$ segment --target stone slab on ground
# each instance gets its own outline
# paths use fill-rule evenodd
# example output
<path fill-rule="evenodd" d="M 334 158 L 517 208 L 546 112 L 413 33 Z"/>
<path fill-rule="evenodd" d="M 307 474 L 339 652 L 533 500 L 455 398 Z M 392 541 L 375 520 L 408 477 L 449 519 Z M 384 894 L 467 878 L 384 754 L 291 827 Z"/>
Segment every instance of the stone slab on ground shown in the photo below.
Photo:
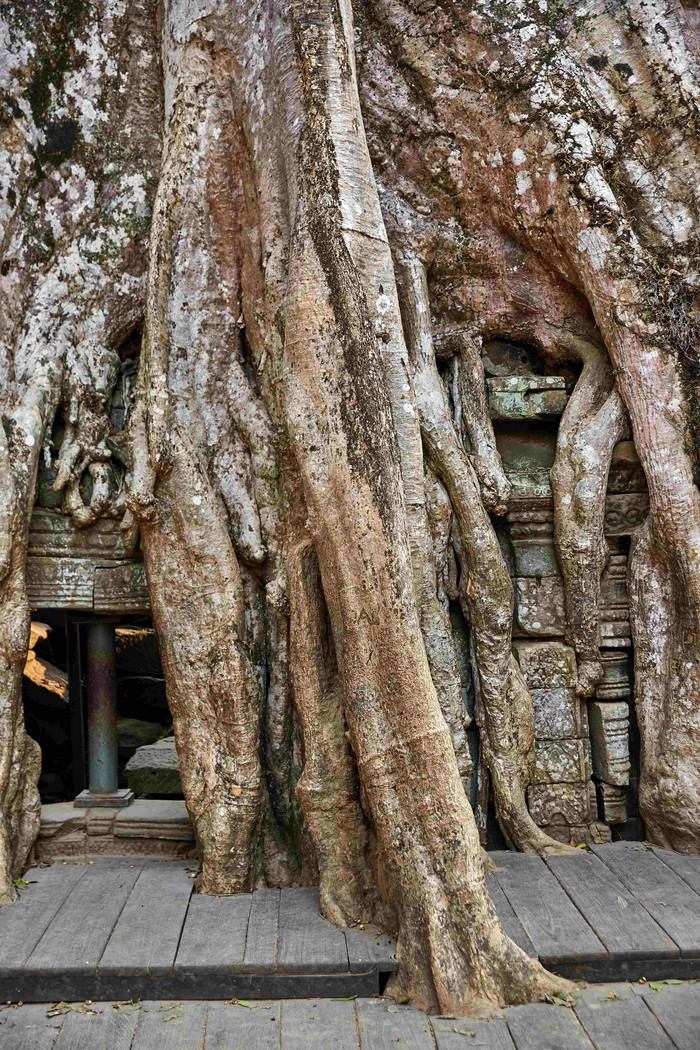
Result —
<path fill-rule="evenodd" d="M 156 856 L 164 859 L 191 856 L 194 845 L 194 836 L 184 800 L 136 800 L 129 806 L 119 810 L 88 810 L 75 808 L 72 803 L 58 803 L 43 806 L 39 836 L 35 848 L 36 859 L 41 862 L 56 862 L 67 859 L 77 862 L 86 862 L 90 857 L 101 856 Z"/>
<path fill-rule="evenodd" d="M 126 765 L 126 775 L 129 786 L 135 794 L 160 795 L 182 795 L 182 787 L 176 748 L 174 737 L 167 737 L 152 744 L 139 747 Z"/>

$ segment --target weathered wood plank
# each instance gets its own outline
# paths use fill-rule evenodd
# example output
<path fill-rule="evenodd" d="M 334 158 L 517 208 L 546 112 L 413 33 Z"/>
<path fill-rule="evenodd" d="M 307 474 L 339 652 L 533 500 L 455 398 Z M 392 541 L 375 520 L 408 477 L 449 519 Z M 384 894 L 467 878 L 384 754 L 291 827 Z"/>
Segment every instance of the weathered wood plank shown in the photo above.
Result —
<path fill-rule="evenodd" d="M 77 866 L 56 866 L 31 869 L 24 877 L 33 884 L 22 891 L 19 899 L 12 904 L 0 909 L 0 972 L 19 966 L 27 960 L 55 915 L 69 894 L 85 873 L 85 869 Z"/>
<path fill-rule="evenodd" d="M 349 971 L 348 953 L 344 933 L 321 917 L 319 906 L 318 888 L 305 889 L 285 889 L 281 890 L 279 922 L 279 939 L 277 965 L 277 973 L 329 973 Z"/>
<path fill-rule="evenodd" d="M 495 876 L 541 959 L 553 962 L 557 960 L 575 958 L 578 962 L 609 958 L 608 951 L 576 908 L 552 873 L 538 857 L 510 852 L 497 852 L 491 856 L 499 869 Z"/>
<path fill-rule="evenodd" d="M 392 938 L 374 928 L 362 930 L 358 928 L 348 928 L 345 933 L 349 964 L 351 972 L 364 972 L 373 968 L 383 973 L 394 972 L 398 971 L 398 963 L 395 956 L 396 945 Z"/>
<path fill-rule="evenodd" d="M 139 1010 L 128 1011 L 124 1013 L 116 1009 L 109 1003 L 90 1004 L 90 1013 L 81 1014 L 71 1011 L 66 1016 L 56 1046 L 55 1050 L 127 1050 L 131 1047 L 139 1016 Z"/>
<path fill-rule="evenodd" d="M 578 995 L 575 1011 L 588 1036 L 596 1046 L 611 1050 L 673 1050 L 673 1045 L 657 1020 L 641 998 L 630 990 L 626 993 L 614 992 L 616 998 L 611 999 L 608 989 L 592 986 Z"/>
<path fill-rule="evenodd" d="M 147 863 L 141 872 L 111 935 L 98 965 L 99 975 L 148 973 L 158 975 L 170 972 L 174 963 L 193 885 L 186 872 L 188 862 L 168 861 Z"/>
<path fill-rule="evenodd" d="M 643 995 L 644 1000 L 661 1024 L 678 1050 L 697 1050 L 700 1043 L 700 985 L 683 985 L 681 986 L 664 986 L 660 991 L 648 990 Z"/>
<path fill-rule="evenodd" d="M 610 870 L 594 855 L 581 853 L 575 856 L 555 856 L 548 859 L 548 866 L 595 932 L 611 953 L 627 957 L 634 956 L 674 957 L 680 954 L 676 944 L 654 920 L 640 903 Z"/>
<path fill-rule="evenodd" d="M 28 967 L 40 970 L 69 970 L 94 973 L 113 928 L 144 865 L 144 860 L 131 863 L 101 864 L 87 869 L 57 912 L 26 963 Z"/>
<path fill-rule="evenodd" d="M 47 1018 L 48 1008 L 46 1004 L 31 1004 L 16 1008 L 9 1008 L 0 1012 L 0 1050 L 52 1050 L 59 1030 L 63 1022 L 63 1017 Z"/>
<path fill-rule="evenodd" d="M 564 1007 L 539 1003 L 510 1008 L 505 1011 L 505 1018 L 511 1035 L 518 1050 L 578 1050 L 591 1050 L 592 1044 L 572 1011 Z"/>
<path fill-rule="evenodd" d="M 239 896 L 217 897 L 206 895 L 194 895 L 190 901 L 175 962 L 175 973 L 185 973 L 202 974 L 240 970 L 243 962 L 251 906 L 252 894 L 244 894 Z"/>
<path fill-rule="evenodd" d="M 531 957 L 537 957 L 537 953 L 529 937 L 525 931 L 503 890 L 499 884 L 496 877 L 493 873 L 486 876 L 487 889 L 506 934 Z"/>
<path fill-rule="evenodd" d="M 132 1045 L 132 1050 L 203 1050 L 205 1022 L 207 1011 L 207 1003 L 202 1001 L 191 1002 L 145 1002 L 142 1006 L 138 1027 Z"/>
<path fill-rule="evenodd" d="M 362 1050 L 397 1050 L 397 1045 L 403 1050 L 436 1050 L 429 1022 L 426 1016 L 416 1008 L 407 1006 L 395 1007 L 383 1000 L 367 999 L 357 999 L 356 1008 Z"/>
<path fill-rule="evenodd" d="M 281 891 L 277 889 L 264 889 L 253 893 L 242 972 L 247 973 L 256 973 L 264 971 L 274 971 L 276 966 L 279 929 L 279 918 Z"/>
<path fill-rule="evenodd" d="M 668 866 L 700 896 L 700 856 L 677 853 L 656 847 L 652 853 Z"/>
<path fill-rule="evenodd" d="M 444 1018 L 431 1018 L 432 1026 L 438 1050 L 466 1050 L 471 1046 L 493 1050 L 514 1050 L 514 1044 L 504 1020 L 497 1018 L 486 1020 L 474 1020 L 467 1018 L 450 1019 Z M 471 1037 L 465 1041 L 465 1035 Z"/>
<path fill-rule="evenodd" d="M 700 897 L 677 875 L 651 851 L 638 844 L 622 842 L 591 846 L 593 851 L 632 893 L 679 947 L 684 957 L 700 957 Z"/>
<path fill-rule="evenodd" d="M 205 1050 L 280 1050 L 280 1020 L 281 1002 L 260 1002 L 255 1003 L 255 1010 L 222 1002 L 209 1002 L 206 1026 Z"/>
<path fill-rule="evenodd" d="M 355 1015 L 354 1002 L 341 1002 L 330 1000 L 296 1000 L 280 1003 L 282 1020 L 281 1027 L 281 1044 L 285 1050 L 307 1050 L 311 1047 L 328 1048 L 335 1050 L 359 1050 L 359 1045 Z"/>

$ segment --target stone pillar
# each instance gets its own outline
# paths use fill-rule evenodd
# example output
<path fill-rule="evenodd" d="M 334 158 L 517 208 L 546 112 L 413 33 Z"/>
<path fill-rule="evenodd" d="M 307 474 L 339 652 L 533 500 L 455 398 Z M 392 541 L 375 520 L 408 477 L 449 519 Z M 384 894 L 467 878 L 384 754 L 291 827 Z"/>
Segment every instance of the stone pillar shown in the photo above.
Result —
<path fill-rule="evenodd" d="M 88 789 L 80 793 L 74 801 L 74 806 L 82 808 L 103 807 L 119 808 L 129 805 L 134 796 L 130 789 L 118 789 L 117 712 L 117 702 L 115 660 L 115 632 L 114 623 L 100 621 L 87 624 L 88 729 Z"/>
<path fill-rule="evenodd" d="M 593 772 L 597 785 L 599 808 L 606 825 L 621 824 L 627 821 L 626 799 L 630 765 L 629 742 L 629 709 L 627 701 L 631 693 L 628 669 L 628 661 L 631 639 L 626 581 L 627 573 L 627 555 L 621 551 L 619 537 L 626 532 L 620 531 L 619 535 L 606 535 L 606 542 L 611 555 L 601 580 L 600 621 L 601 627 L 601 659 L 605 675 L 596 688 L 596 700 L 589 702 L 589 719 L 591 734 Z M 611 511 L 608 516 L 608 526 L 623 530 L 627 528 L 624 521 L 611 516 Z M 617 502 L 623 501 L 625 496 L 615 496 Z"/>

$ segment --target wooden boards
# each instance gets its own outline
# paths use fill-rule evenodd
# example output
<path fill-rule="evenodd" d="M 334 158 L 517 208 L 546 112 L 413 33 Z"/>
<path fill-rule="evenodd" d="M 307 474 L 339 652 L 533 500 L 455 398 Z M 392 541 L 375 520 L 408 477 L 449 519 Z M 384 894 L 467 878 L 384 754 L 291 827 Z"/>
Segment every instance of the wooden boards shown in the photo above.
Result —
<path fill-rule="evenodd" d="M 590 986 L 577 996 L 575 1011 L 577 1017 L 594 1046 L 610 1050 L 674 1050 L 673 1044 L 657 1019 L 642 999 L 632 991 L 631 986 L 625 991 L 607 993 L 605 986 Z"/>
<path fill-rule="evenodd" d="M 114 927 L 144 865 L 144 860 L 125 863 L 104 862 L 90 867 L 77 882 L 54 916 L 26 963 L 27 969 L 42 971 L 77 971 L 94 973 Z"/>
<path fill-rule="evenodd" d="M 651 850 L 638 843 L 619 842 L 591 846 L 593 851 L 618 878 L 657 923 L 673 940 L 679 948 L 682 956 L 694 958 L 700 957 L 700 896 Z"/>
<path fill-rule="evenodd" d="M 52 920 L 68 896 L 85 873 L 86 868 L 75 866 L 57 866 L 43 869 L 32 869 L 24 876 L 30 885 L 20 892 L 19 899 L 0 910 L 0 974 L 21 966 L 28 959 Z"/>
<path fill-rule="evenodd" d="M 353 1001 L 309 999 L 245 1002 L 166 1001 L 135 1003 L 96 1003 L 67 1005 L 59 1016 L 49 1018 L 47 1005 L 0 1008 L 0 1050 L 308 1050 L 396 1050 L 464 1050 L 465 1046 L 495 1050 L 698 1050 L 700 1026 L 700 985 L 658 986 L 655 990 L 642 985 L 618 984 L 578 989 L 574 1009 L 540 1003 L 507 1009 L 502 1017 L 478 1020 L 450 1017 L 428 1017 L 415 1007 L 395 1005 L 390 999 L 366 998 Z"/>
<path fill-rule="evenodd" d="M 679 947 L 654 920 L 642 905 L 618 878 L 594 855 L 583 853 L 579 856 L 556 856 L 548 859 L 548 866 L 582 915 L 611 954 L 628 957 L 678 957 Z"/>
<path fill-rule="evenodd" d="M 30 884 L 18 902 L 0 911 L 0 1001 L 23 999 L 194 999 L 343 997 L 377 993 L 381 977 L 399 968 L 392 940 L 375 929 L 341 931 L 321 918 L 317 889 L 268 889 L 230 897 L 196 896 L 185 862 L 105 859 L 88 866 L 61 865 L 29 872 Z M 625 842 L 544 862 L 536 857 L 504 852 L 492 854 L 498 869 L 486 882 L 507 933 L 530 954 L 563 975 L 585 980 L 686 978 L 700 976 L 700 895 L 695 892 L 696 860 Z"/>
<path fill-rule="evenodd" d="M 578 910 L 555 877 L 538 857 L 515 853 L 497 852 L 491 855 L 497 867 L 494 875 L 540 958 L 546 964 L 572 958 L 582 962 L 609 959 L 609 952 Z"/>
<path fill-rule="evenodd" d="M 282 889 L 280 901 L 277 973 L 330 973 L 345 972 L 349 970 L 348 952 L 344 933 L 321 917 L 319 905 L 318 888 L 305 889 Z"/>
<path fill-rule="evenodd" d="M 134 975 L 138 974 L 163 975 L 172 971 L 192 890 L 192 882 L 187 877 L 186 862 L 163 862 L 150 862 L 141 871 L 118 919 L 99 963 L 100 975 Z"/>

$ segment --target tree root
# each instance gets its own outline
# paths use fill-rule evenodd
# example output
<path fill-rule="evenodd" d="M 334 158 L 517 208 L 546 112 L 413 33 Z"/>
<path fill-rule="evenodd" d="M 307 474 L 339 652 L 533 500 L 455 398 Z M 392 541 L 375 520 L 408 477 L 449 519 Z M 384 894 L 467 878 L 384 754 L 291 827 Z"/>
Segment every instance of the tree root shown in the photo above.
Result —
<path fill-rule="evenodd" d="M 342 691 L 314 547 L 306 541 L 289 552 L 287 563 L 291 609 L 291 659 L 293 674 L 295 707 L 301 723 L 304 743 L 304 766 L 296 790 L 315 849 L 320 877 L 319 891 L 322 914 L 341 929 L 356 922 L 370 922 L 377 918 L 381 909 L 376 877 L 371 868 L 370 833 L 357 793 L 357 773 L 347 738 L 347 730 L 342 703 Z"/>
<path fill-rule="evenodd" d="M 474 634 L 479 680 L 477 715 L 482 733 L 482 748 L 491 773 L 498 819 L 507 839 L 521 851 L 542 854 L 569 850 L 537 828 L 528 811 L 525 796 L 534 757 L 534 712 L 527 688 L 511 650 L 513 590 L 496 536 L 483 505 L 475 473 L 455 431 L 435 363 L 429 320 L 430 315 L 425 270 L 416 258 L 405 260 L 400 283 L 404 320 L 415 369 L 415 388 L 424 444 L 431 467 L 446 486 L 459 529 L 464 560 L 459 596 Z"/>
<path fill-rule="evenodd" d="M 627 415 L 617 390 L 609 361 L 605 352 L 581 340 L 575 340 L 578 352 L 584 363 L 583 371 L 568 402 L 559 427 L 555 462 L 550 472 L 554 501 L 554 533 L 556 553 L 564 578 L 567 620 L 567 640 L 575 649 L 578 665 L 578 694 L 583 697 L 592 696 L 603 674 L 599 648 L 600 636 L 598 609 L 601 576 L 608 557 L 603 535 L 607 481 L 614 446 L 628 431 Z"/>

